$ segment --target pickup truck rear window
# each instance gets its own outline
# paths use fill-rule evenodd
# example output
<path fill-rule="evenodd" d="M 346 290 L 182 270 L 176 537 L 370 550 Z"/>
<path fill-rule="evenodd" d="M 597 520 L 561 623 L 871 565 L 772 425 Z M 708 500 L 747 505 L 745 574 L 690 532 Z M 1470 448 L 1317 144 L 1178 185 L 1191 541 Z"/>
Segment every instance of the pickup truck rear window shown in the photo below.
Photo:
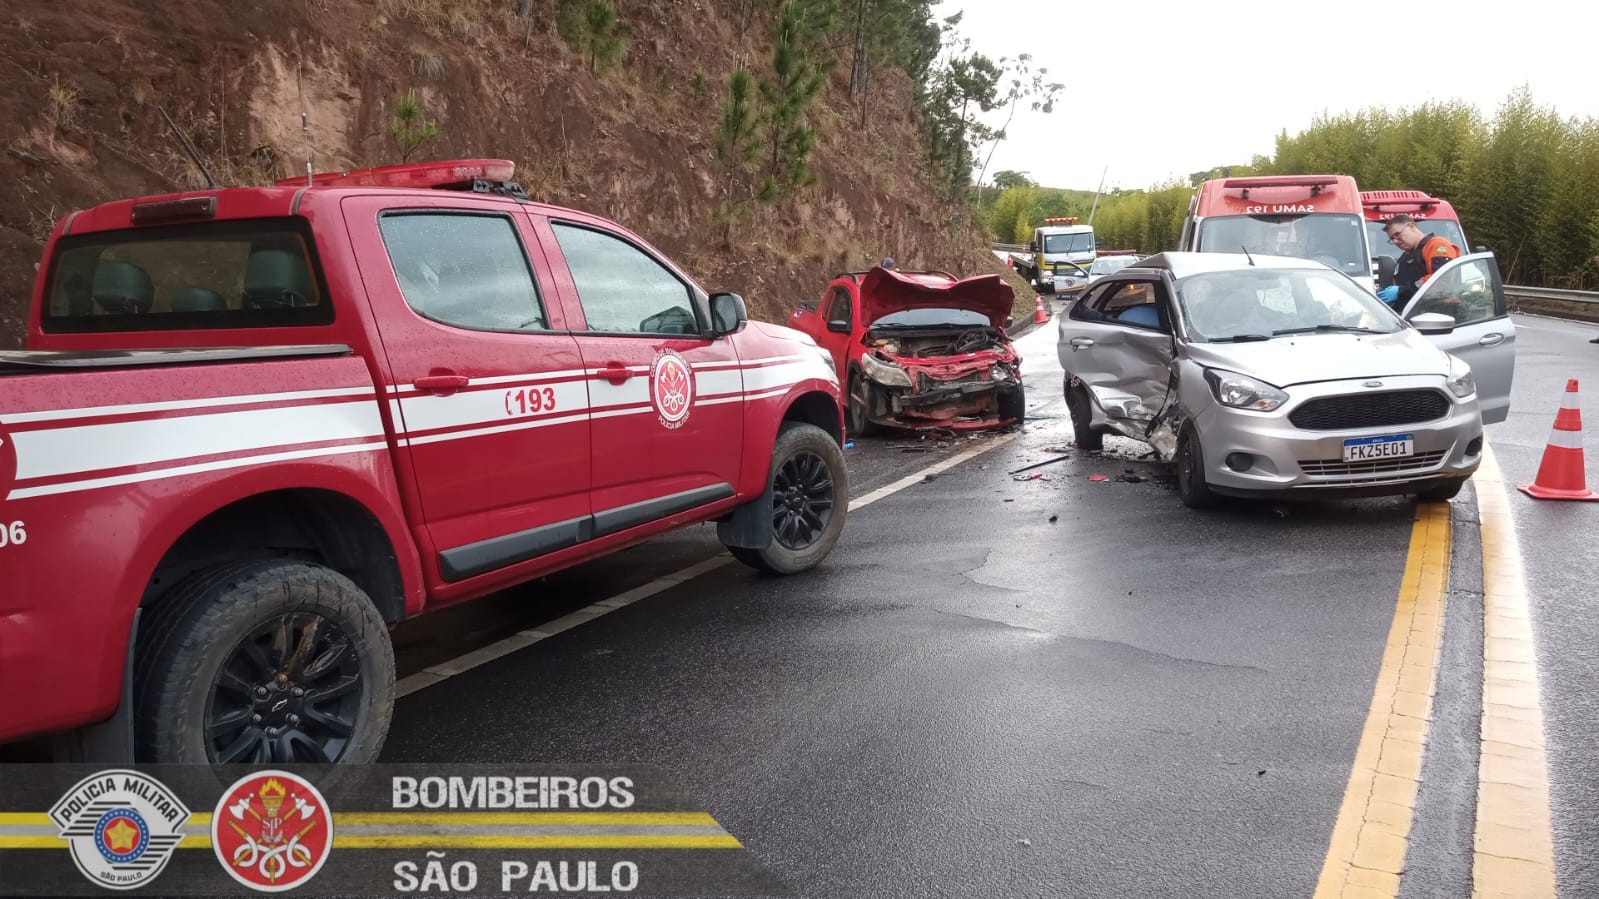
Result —
<path fill-rule="evenodd" d="M 56 244 L 42 324 L 45 332 L 68 333 L 249 328 L 324 325 L 334 319 L 308 223 L 299 218 L 271 218 L 123 230 L 67 236 Z"/>

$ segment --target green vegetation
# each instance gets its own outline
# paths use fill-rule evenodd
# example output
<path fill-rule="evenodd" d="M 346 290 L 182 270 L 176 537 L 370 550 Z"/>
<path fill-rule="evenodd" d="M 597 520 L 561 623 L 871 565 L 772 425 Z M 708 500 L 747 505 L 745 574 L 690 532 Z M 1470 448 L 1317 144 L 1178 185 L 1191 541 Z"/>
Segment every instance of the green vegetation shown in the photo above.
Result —
<path fill-rule="evenodd" d="M 396 104 L 390 125 L 390 134 L 399 150 L 401 163 L 409 162 L 418 150 L 440 137 L 441 131 L 436 121 L 426 118 L 425 111 L 413 88 Z"/>
<path fill-rule="evenodd" d="M 609 0 L 559 0 L 556 19 L 557 34 L 569 45 L 584 55 L 592 75 L 616 63 L 622 55 L 630 29 L 618 20 L 616 9 Z"/>

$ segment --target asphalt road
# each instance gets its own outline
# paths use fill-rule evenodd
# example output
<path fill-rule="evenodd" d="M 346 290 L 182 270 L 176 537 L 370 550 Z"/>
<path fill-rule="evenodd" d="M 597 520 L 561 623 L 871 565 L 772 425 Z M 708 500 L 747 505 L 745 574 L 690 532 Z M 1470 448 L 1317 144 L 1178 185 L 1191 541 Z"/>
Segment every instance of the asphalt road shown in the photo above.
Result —
<path fill-rule="evenodd" d="M 1185 510 L 1139 443 L 1111 440 L 1104 456 L 1085 454 L 1028 471 L 1043 477 L 1019 482 L 1011 474 L 1070 442 L 1049 326 L 1023 338 L 1031 420 L 1012 441 L 851 514 L 844 541 L 822 568 L 792 579 L 761 578 L 732 564 L 402 699 L 385 761 L 646 763 L 660 767 L 801 896 L 1308 895 L 1315 887 L 1370 700 L 1405 561 L 1414 505 L 1396 498 L 1283 508 L 1249 503 L 1205 515 Z M 699 527 L 506 595 L 429 628 L 430 642 L 499 606 L 514 622 L 479 627 L 479 636 L 607 597 L 716 553 L 712 531 Z M 949 441 L 861 440 L 849 454 L 856 497 L 992 437 Z M 401 674 L 419 667 L 421 637 L 402 631 Z M 1458 765 L 1436 775 L 1474 781 L 1476 769 Z"/>
<path fill-rule="evenodd" d="M 1548 746 L 1557 871 L 1562 896 L 1599 896 L 1599 712 L 1599 502 L 1540 502 L 1518 492 L 1510 497 L 1529 584 Z M 1587 486 L 1599 492 L 1599 346 L 1587 342 L 1599 336 L 1599 325 L 1516 315 L 1518 348 L 1512 407 L 1508 421 L 1486 429 L 1507 480 L 1525 484 L 1535 478 L 1568 379 L 1578 378 L 1583 411 Z"/>

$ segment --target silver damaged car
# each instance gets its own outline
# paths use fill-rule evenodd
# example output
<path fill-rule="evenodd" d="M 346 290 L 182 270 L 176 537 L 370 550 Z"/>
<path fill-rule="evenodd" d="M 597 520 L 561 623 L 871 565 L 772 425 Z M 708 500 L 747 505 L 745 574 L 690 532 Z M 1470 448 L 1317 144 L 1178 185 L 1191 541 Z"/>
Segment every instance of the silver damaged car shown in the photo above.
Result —
<path fill-rule="evenodd" d="M 1294 258 L 1213 253 L 1162 253 L 1097 281 L 1059 317 L 1059 357 L 1065 373 L 1065 396 L 1079 447 L 1098 450 L 1107 432 L 1147 442 L 1175 465 L 1179 495 L 1189 507 L 1211 506 L 1219 495 L 1291 497 L 1415 494 L 1436 502 L 1454 497 L 1481 462 L 1485 409 L 1500 421 L 1507 412 L 1515 342 L 1498 270 L 1490 253 L 1462 257 L 1439 270 L 1399 312 L 1343 274 L 1317 262 Z"/>

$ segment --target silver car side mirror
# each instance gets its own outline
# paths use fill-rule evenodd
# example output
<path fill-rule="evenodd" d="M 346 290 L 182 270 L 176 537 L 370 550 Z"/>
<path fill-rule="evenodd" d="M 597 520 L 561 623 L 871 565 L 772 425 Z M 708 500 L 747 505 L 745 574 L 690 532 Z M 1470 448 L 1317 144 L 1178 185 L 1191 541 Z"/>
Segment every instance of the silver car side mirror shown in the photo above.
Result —
<path fill-rule="evenodd" d="M 1454 317 L 1439 313 L 1421 313 L 1410 319 L 1410 323 L 1422 334 L 1449 334 L 1456 328 L 1456 321 Z"/>

